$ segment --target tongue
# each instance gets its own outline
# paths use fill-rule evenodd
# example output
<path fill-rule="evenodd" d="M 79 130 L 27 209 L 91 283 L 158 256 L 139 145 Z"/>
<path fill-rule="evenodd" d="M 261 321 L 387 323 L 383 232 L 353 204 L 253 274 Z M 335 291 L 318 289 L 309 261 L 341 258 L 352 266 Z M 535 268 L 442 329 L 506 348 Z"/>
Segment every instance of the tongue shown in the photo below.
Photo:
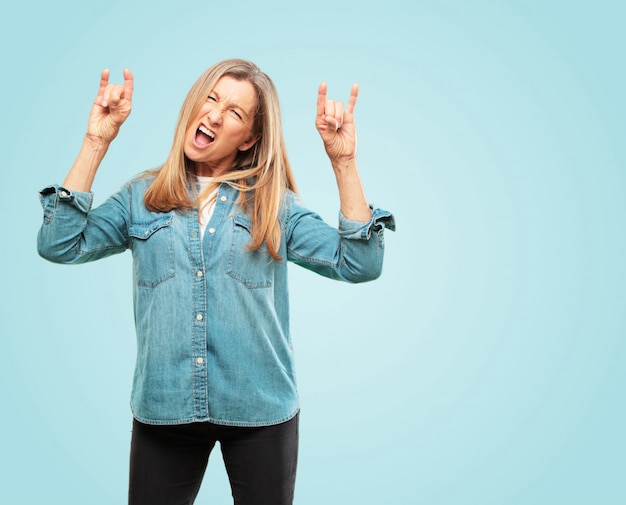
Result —
<path fill-rule="evenodd" d="M 203 148 L 203 147 L 207 147 L 213 140 L 212 138 L 198 130 L 197 130 L 195 138 L 195 142 L 197 146 Z"/>

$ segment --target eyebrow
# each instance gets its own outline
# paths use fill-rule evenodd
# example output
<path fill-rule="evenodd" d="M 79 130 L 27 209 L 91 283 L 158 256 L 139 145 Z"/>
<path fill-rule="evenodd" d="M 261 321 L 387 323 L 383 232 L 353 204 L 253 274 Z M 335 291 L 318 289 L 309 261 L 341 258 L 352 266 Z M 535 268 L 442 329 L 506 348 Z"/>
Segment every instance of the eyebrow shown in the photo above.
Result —
<path fill-rule="evenodd" d="M 246 118 L 250 118 L 251 114 L 246 111 L 242 106 L 237 103 L 230 102 L 229 105 L 240 110 L 246 117 Z M 211 91 L 211 94 L 215 95 L 218 100 L 221 99 L 220 95 L 218 91 L 214 89 L 214 90 Z"/>

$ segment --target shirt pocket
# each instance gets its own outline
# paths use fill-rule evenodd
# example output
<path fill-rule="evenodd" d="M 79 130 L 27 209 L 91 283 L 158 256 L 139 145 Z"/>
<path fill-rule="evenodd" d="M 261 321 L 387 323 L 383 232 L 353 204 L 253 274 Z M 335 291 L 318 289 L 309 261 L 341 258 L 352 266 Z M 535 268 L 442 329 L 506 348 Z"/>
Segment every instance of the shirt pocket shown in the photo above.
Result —
<path fill-rule="evenodd" d="M 250 222 L 247 216 L 235 215 L 232 220 L 232 230 L 231 245 L 226 272 L 231 277 L 249 288 L 264 288 L 271 287 L 273 283 L 274 269 L 274 262 L 263 244 L 258 250 L 250 250 L 246 247 L 251 243 Z"/>
<path fill-rule="evenodd" d="M 133 244 L 134 276 L 138 286 L 152 288 L 175 275 L 175 263 L 172 228 L 172 216 L 165 216 L 146 223 L 131 223 L 130 234 Z"/>

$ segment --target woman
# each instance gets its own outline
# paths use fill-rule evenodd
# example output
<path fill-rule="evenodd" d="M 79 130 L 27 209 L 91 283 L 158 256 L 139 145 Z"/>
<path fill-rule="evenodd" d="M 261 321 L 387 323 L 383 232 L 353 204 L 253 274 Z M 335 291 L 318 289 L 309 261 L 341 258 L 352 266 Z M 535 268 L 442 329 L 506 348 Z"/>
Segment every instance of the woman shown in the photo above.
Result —
<path fill-rule="evenodd" d="M 341 206 L 339 229 L 331 228 L 299 202 L 283 139 L 277 95 L 272 81 L 251 62 L 236 59 L 220 62 L 208 69 L 191 88 L 182 106 L 170 154 L 161 169 L 142 174 L 97 208 L 92 209 L 91 185 L 105 153 L 132 109 L 133 75 L 125 69 L 123 85 L 109 84 L 109 71 L 102 71 L 99 91 L 91 111 L 82 147 L 62 186 L 51 186 L 40 192 L 45 218 L 38 236 L 38 252 L 46 259 L 61 263 L 83 263 L 131 249 L 134 263 L 134 305 L 138 352 L 131 399 L 133 415 L 129 496 L 129 504 L 192 503 L 199 489 L 212 447 L 219 441 L 236 504 L 292 504 L 298 443 L 298 402 L 289 325 L 287 260 L 327 277 L 352 282 L 370 281 L 380 275 L 383 256 L 383 227 L 395 229 L 392 215 L 368 206 L 357 171 L 354 111 L 359 88 L 353 86 L 347 106 L 326 98 L 326 84 L 319 86 L 316 123 L 336 176 Z"/>

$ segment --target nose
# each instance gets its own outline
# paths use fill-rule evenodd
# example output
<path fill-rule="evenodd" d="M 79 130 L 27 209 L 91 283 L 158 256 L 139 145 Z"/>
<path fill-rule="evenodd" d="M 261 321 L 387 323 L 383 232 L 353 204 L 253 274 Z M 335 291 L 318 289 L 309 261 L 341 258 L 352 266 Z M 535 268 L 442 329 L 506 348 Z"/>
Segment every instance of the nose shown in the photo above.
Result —
<path fill-rule="evenodd" d="M 213 104 L 213 106 L 209 108 L 208 113 L 207 111 L 207 116 L 210 122 L 214 124 L 220 124 L 222 120 L 223 113 L 223 109 L 217 104 Z"/>

